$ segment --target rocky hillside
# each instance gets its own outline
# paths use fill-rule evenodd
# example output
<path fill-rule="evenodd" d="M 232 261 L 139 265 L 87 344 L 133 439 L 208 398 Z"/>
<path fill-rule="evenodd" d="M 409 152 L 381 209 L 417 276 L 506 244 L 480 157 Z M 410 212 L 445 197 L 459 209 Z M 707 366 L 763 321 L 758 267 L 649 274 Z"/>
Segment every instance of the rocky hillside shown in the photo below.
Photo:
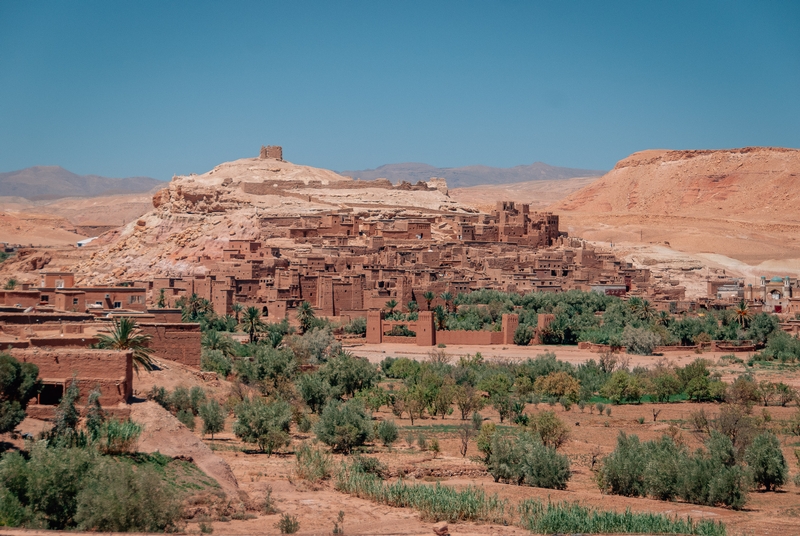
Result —
<path fill-rule="evenodd" d="M 793 149 L 752 147 L 743 149 L 682 151 L 651 150 L 636 153 L 622 160 L 607 175 L 548 207 L 561 215 L 562 227 L 570 233 L 594 241 L 629 246 L 670 247 L 681 252 L 698 255 L 703 263 L 714 261 L 729 269 L 731 273 L 753 278 L 763 275 L 800 275 L 800 150 Z"/>
<path fill-rule="evenodd" d="M 126 193 L 146 192 L 164 183 L 148 177 L 110 178 L 94 175 L 78 175 L 58 166 L 35 166 L 12 172 L 0 173 L 0 196 L 19 197 L 31 200 L 56 199 L 67 197 L 88 197 Z"/>
<path fill-rule="evenodd" d="M 604 171 L 560 167 L 552 166 L 539 161 L 529 165 L 523 165 L 506 168 L 500 168 L 481 165 L 476 165 L 452 168 L 441 168 L 422 163 L 405 163 L 384 165 L 375 169 L 352 171 L 341 171 L 342 175 L 369 180 L 385 178 L 393 182 L 405 181 L 409 182 L 426 181 L 432 177 L 440 177 L 446 179 L 450 188 L 460 188 L 478 185 L 490 185 L 516 183 L 531 181 L 548 181 L 561 180 L 579 177 L 597 177 L 604 174 Z"/>
<path fill-rule="evenodd" d="M 102 283 L 123 278 L 151 277 L 157 274 L 186 274 L 198 269 L 198 258 L 220 259 L 224 248 L 230 239 L 257 239 L 282 247 L 294 247 L 294 242 L 285 237 L 268 222 L 275 218 L 301 223 L 300 217 L 334 211 L 353 212 L 363 217 L 390 218 L 397 215 L 418 216 L 448 212 L 476 212 L 448 197 L 445 180 L 393 185 L 387 180 L 357 181 L 328 170 L 299 165 L 276 159 L 249 158 L 222 164 L 202 175 L 177 176 L 153 196 L 153 209 L 131 223 L 102 235 L 84 250 L 92 257 L 73 267 L 78 274 L 86 274 L 85 282 Z"/>
<path fill-rule="evenodd" d="M 553 205 L 552 210 L 592 213 L 668 215 L 745 220 L 800 222 L 800 150 L 793 149 L 748 147 L 743 149 L 683 151 L 652 150 L 635 153 L 621 161 L 611 171 L 595 182 Z"/>

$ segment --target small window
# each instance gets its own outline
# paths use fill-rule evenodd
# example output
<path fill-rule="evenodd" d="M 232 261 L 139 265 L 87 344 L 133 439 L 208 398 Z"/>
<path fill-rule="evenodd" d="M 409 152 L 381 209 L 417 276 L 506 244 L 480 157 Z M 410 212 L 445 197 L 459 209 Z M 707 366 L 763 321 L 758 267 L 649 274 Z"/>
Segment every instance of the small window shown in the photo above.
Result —
<path fill-rule="evenodd" d="M 49 296 L 47 295 L 42 295 L 41 298 L 42 301 L 45 302 L 49 302 Z"/>
<path fill-rule="evenodd" d="M 115 301 L 114 304 L 114 308 L 117 309 L 121 308 L 122 307 L 122 303 L 118 301 Z"/>
<path fill-rule="evenodd" d="M 72 301 L 73 305 L 78 305 L 79 303 L 79 299 L 74 297 Z"/>
<path fill-rule="evenodd" d="M 102 301 L 97 301 L 96 300 L 95 305 L 102 306 Z"/>

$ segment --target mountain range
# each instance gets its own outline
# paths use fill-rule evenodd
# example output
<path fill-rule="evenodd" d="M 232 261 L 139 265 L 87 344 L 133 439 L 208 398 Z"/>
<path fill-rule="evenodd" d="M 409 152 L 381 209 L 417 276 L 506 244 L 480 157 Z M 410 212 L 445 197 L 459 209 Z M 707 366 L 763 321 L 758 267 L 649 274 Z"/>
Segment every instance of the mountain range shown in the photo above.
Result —
<path fill-rule="evenodd" d="M 150 177 L 111 178 L 94 175 L 78 175 L 58 166 L 35 166 L 19 170 L 0 174 L 0 196 L 19 197 L 31 200 L 42 200 L 69 197 L 91 197 L 127 193 L 145 192 L 153 189 L 158 186 L 163 186 L 164 182 Z"/>
<path fill-rule="evenodd" d="M 476 185 L 517 183 L 538 180 L 555 180 L 579 177 L 597 177 L 606 173 L 605 171 L 558 167 L 539 162 L 528 165 L 523 165 L 507 168 L 501 168 L 478 165 L 450 168 L 441 168 L 422 163 L 401 163 L 384 165 L 374 169 L 339 171 L 343 175 L 356 179 L 369 180 L 384 178 L 396 183 L 404 180 L 413 184 L 419 181 L 426 181 L 433 177 L 446 178 L 449 188 L 467 187 Z"/>

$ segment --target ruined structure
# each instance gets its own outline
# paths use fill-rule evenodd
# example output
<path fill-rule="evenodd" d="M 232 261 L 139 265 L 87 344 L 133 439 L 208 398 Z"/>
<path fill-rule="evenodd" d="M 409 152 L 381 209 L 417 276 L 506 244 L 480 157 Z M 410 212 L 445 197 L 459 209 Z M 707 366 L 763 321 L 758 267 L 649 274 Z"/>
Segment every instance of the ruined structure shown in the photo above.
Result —
<path fill-rule="evenodd" d="M 264 159 L 270 159 L 283 160 L 282 150 L 282 146 L 262 146 L 260 152 L 259 158 Z"/>

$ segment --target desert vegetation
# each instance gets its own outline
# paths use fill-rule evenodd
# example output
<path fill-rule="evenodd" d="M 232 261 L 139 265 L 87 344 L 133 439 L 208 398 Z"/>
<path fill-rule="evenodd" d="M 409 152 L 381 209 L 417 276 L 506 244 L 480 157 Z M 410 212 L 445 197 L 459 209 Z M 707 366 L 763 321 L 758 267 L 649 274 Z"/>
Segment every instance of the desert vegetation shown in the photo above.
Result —
<path fill-rule="evenodd" d="M 0 459 L 0 526 L 54 529 L 73 529 L 111 531 L 164 531 L 176 529 L 182 522 L 184 491 L 181 484 L 191 481 L 193 486 L 216 488 L 216 484 L 190 463 L 178 461 L 157 454 L 149 455 L 136 453 L 136 445 L 142 426 L 129 420 L 120 420 L 106 414 L 98 402 L 99 391 L 90 393 L 85 419 L 81 419 L 76 403 L 80 394 L 74 381 L 66 391 L 57 409 L 53 426 L 27 442 L 24 452 L 6 451 Z M 3 413 L 8 429 L 13 429 L 24 416 L 25 402 L 40 389 L 35 367 L 27 367 L 6 354 L 0 354 L 3 389 Z"/>

